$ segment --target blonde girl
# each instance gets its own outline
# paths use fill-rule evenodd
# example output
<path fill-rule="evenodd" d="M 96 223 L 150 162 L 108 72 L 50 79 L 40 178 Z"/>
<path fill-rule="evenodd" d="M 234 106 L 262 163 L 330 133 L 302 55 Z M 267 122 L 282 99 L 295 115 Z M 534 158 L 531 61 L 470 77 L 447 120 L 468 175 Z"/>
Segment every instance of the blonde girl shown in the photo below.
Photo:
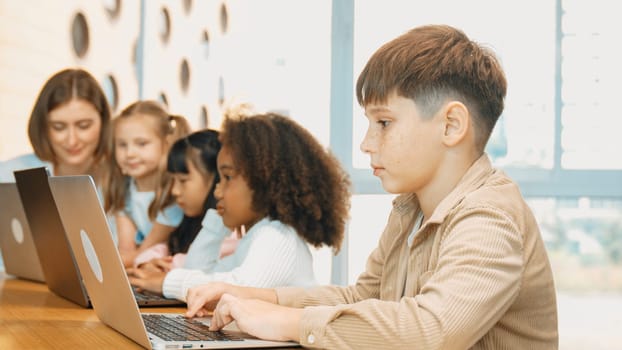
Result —
<path fill-rule="evenodd" d="M 116 224 L 119 250 L 125 266 L 131 266 L 137 254 L 155 244 L 167 241 L 169 235 L 180 223 L 183 217 L 183 211 L 177 206 L 171 193 L 172 177 L 166 170 L 166 161 L 169 148 L 174 141 L 188 134 L 191 129 L 184 117 L 170 115 L 155 101 L 137 101 L 126 108 L 113 121 L 113 139 L 112 146 L 114 158 L 111 165 L 106 188 L 104 193 L 106 211 L 113 214 Z"/>

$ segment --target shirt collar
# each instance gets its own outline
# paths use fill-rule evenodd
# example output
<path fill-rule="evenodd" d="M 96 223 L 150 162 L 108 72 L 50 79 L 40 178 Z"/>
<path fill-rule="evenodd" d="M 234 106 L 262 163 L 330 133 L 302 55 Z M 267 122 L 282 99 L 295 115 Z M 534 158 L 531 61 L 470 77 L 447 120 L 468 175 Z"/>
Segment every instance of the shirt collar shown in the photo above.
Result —
<path fill-rule="evenodd" d="M 462 201 L 467 194 L 482 186 L 486 180 L 495 170 L 492 166 L 489 158 L 486 153 L 479 157 L 467 171 L 453 190 L 438 204 L 430 218 L 426 220 L 426 224 L 431 223 L 442 223 L 449 211 Z M 393 200 L 393 206 L 396 211 L 402 214 L 420 210 L 418 199 L 414 193 L 402 194 Z"/>

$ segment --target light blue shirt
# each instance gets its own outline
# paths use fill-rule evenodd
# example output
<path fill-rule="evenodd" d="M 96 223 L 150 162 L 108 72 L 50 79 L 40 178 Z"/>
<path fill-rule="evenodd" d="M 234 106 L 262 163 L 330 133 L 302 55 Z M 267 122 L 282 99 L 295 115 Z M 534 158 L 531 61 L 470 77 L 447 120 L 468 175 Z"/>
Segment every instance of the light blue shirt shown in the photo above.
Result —
<path fill-rule="evenodd" d="M 0 161 L 0 182 L 15 182 L 15 180 L 13 172 L 16 170 L 20 170 L 39 167 L 47 167 L 50 174 L 53 174 L 53 166 L 51 163 L 42 161 L 34 154 L 27 154 L 23 155 L 4 161 Z"/>
<path fill-rule="evenodd" d="M 149 217 L 148 213 L 149 207 L 155 196 L 155 192 L 151 191 L 139 192 L 136 187 L 134 181 L 131 181 L 128 194 L 126 198 L 125 214 L 132 220 L 137 229 L 135 240 L 137 244 L 141 244 L 152 229 L 153 223 Z M 177 204 L 173 204 L 160 211 L 157 215 L 155 221 L 166 226 L 176 227 L 180 224 L 183 218 L 184 214 L 181 208 Z"/>

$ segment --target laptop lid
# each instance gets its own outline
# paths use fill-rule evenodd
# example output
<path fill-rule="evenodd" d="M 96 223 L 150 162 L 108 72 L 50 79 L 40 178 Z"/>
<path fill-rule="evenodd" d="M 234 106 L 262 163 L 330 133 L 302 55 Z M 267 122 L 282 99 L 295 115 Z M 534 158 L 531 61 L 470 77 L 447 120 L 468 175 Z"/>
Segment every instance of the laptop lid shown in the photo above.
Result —
<path fill-rule="evenodd" d="M 64 223 L 58 212 L 57 201 L 53 196 L 49 187 L 47 170 L 43 167 L 16 172 L 15 175 L 18 189 L 26 214 L 32 232 L 43 232 L 40 234 L 32 235 L 42 268 L 44 276 L 48 284 L 49 289 L 58 295 L 85 307 L 91 306 L 87 291 L 83 284 L 81 275 L 66 237 Z M 176 306 L 185 305 L 184 302 L 148 293 L 142 293 L 134 292 L 139 306 Z M 69 205 L 71 207 L 80 205 L 80 200 Z M 27 189 L 22 194 L 19 190 L 20 186 Z M 27 201 L 29 210 L 25 210 Z M 30 216 L 34 222 L 30 222 Z"/>
<path fill-rule="evenodd" d="M 94 183 L 91 176 L 63 176 L 50 178 L 49 182 L 52 192 L 57 200 L 60 213 L 64 220 L 68 239 L 81 271 L 95 311 L 100 320 L 107 325 L 146 348 L 178 349 L 205 349 L 283 347 L 291 347 L 299 345 L 292 342 L 279 342 L 263 341 L 244 334 L 244 340 L 233 341 L 229 340 L 217 341 L 165 341 L 161 338 L 148 332 L 132 293 L 132 289 L 124 269 L 120 256 L 109 231 L 104 212 L 97 197 Z M 178 318 L 180 314 L 161 314 L 168 318 Z M 80 203 L 80 205 L 65 205 L 70 203 Z M 243 334 L 235 333 L 238 337 Z"/>
<path fill-rule="evenodd" d="M 53 197 L 48 184 L 48 173 L 44 167 L 15 171 L 14 173 L 19 194 L 28 223 L 43 273 L 49 289 L 56 294 L 84 307 L 88 307 L 90 303 L 86 291 L 81 282 L 81 277 L 66 238 L 63 225 Z"/>
<path fill-rule="evenodd" d="M 16 277 L 44 283 L 45 279 L 35 247 L 17 188 L 15 183 L 0 183 L 0 248 L 4 262 L 5 272 Z"/>

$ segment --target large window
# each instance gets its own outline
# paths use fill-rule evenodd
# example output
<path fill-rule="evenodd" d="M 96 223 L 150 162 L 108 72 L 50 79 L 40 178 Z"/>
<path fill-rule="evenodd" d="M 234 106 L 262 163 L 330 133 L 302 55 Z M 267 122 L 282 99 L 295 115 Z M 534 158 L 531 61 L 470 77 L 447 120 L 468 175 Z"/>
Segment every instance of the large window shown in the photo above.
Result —
<path fill-rule="evenodd" d="M 475 40 L 493 49 L 499 57 L 506 72 L 509 84 L 505 110 L 494 131 L 487 149 L 495 164 L 503 168 L 519 182 L 526 196 L 569 196 L 622 197 L 622 158 L 618 153 L 622 146 L 622 139 L 614 135 L 622 124 L 621 112 L 616 106 L 616 85 L 622 78 L 622 52 L 613 44 L 622 29 L 622 25 L 609 14 L 614 13 L 609 2 L 599 2 L 600 6 L 593 6 L 577 0 L 549 0 L 511 3 L 488 0 L 461 2 L 447 0 L 434 2 L 400 1 L 395 0 L 382 2 L 355 2 L 353 21 L 353 52 L 352 56 L 353 82 L 372 52 L 386 41 L 415 26 L 430 23 L 447 23 L 462 29 Z M 365 125 L 362 110 L 350 96 L 353 105 L 352 140 L 351 147 L 347 154 L 341 149 L 356 178 L 359 193 L 381 193 L 378 182 L 372 180 L 367 169 L 369 160 L 359 151 L 358 144 L 363 136 Z M 487 13 L 511 13 L 513 16 L 464 16 L 460 14 L 477 12 L 485 8 Z"/>
<path fill-rule="evenodd" d="M 612 2 L 602 0 L 588 3 L 578 0 L 563 0 L 559 9 L 561 49 L 559 67 L 561 76 L 559 80 L 561 116 L 561 168 L 566 169 L 605 169 L 622 170 L 622 156 L 618 153 L 622 148 L 622 140 L 619 136 L 619 128 L 622 124 L 622 113 L 619 107 L 620 83 L 622 79 L 622 51 L 617 43 L 622 32 L 622 26 L 617 12 L 612 6 Z"/>
<path fill-rule="evenodd" d="M 616 329 L 622 328 L 622 318 L 610 313 L 622 305 L 622 155 L 622 137 L 616 137 L 622 125 L 622 110 L 617 105 L 618 84 L 622 79 L 622 51 L 617 44 L 622 28 L 612 1 L 550 0 L 514 2 L 488 0 L 462 1 L 353 1 L 333 1 L 333 54 L 331 114 L 331 146 L 348 168 L 356 186 L 348 241 L 351 248 L 336 260 L 342 283 L 352 283 L 364 268 L 367 255 L 374 247 L 386 221 L 392 195 L 387 195 L 369 169 L 369 158 L 358 150 L 367 122 L 354 97 L 355 80 L 368 58 L 381 44 L 413 27 L 424 24 L 445 23 L 462 29 L 473 39 L 492 48 L 501 60 L 509 84 L 505 110 L 496 127 L 486 150 L 496 166 L 503 169 L 517 182 L 538 220 L 555 275 L 559 306 L 560 349 L 607 348 L 622 341 L 622 337 Z"/>

